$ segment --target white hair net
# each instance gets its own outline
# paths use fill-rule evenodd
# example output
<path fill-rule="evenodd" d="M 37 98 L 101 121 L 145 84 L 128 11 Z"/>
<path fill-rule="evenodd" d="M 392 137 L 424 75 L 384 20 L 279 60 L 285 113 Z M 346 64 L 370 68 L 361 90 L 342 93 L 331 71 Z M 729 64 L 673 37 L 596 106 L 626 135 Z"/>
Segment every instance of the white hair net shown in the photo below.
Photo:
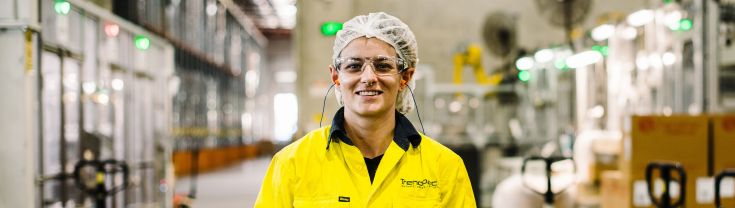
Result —
<path fill-rule="evenodd" d="M 376 38 L 387 43 L 393 47 L 400 58 L 404 59 L 405 68 L 410 68 L 415 67 L 418 61 L 418 51 L 416 39 L 413 33 L 406 24 L 397 18 L 382 12 L 357 16 L 344 23 L 342 30 L 337 32 L 333 48 L 333 60 L 337 59 L 344 48 L 353 40 L 361 37 L 372 38 Z M 396 110 L 403 114 L 410 112 L 414 106 L 414 101 L 406 88 L 399 92 L 396 103 Z M 336 90 L 335 93 L 339 105 L 342 106 L 343 102 L 340 90 Z M 408 86 L 413 89 L 416 86 L 414 78 L 408 82 Z"/>

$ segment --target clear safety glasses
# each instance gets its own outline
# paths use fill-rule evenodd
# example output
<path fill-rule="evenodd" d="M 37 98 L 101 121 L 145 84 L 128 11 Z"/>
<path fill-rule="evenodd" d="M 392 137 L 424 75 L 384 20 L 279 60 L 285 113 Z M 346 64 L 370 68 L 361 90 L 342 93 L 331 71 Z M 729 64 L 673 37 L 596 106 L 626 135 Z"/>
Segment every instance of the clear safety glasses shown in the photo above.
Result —
<path fill-rule="evenodd" d="M 378 76 L 387 76 L 394 75 L 398 74 L 403 71 L 404 61 L 403 59 L 395 57 L 385 56 L 379 55 L 379 56 L 363 58 L 364 57 L 349 57 L 337 58 L 335 61 L 335 65 L 338 71 L 348 76 L 358 76 L 362 74 L 367 64 L 370 63 L 374 73 Z"/>

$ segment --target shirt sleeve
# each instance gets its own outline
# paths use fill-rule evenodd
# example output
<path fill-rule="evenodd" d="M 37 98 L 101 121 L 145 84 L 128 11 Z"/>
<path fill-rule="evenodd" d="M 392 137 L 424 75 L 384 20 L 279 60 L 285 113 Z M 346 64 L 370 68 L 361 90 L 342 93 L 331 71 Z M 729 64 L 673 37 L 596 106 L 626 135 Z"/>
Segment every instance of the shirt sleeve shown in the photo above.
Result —
<path fill-rule="evenodd" d="M 446 179 L 447 183 L 444 188 L 446 188 L 441 200 L 442 207 L 451 207 L 472 208 L 476 207 L 476 203 L 471 185 L 466 168 L 462 160 L 459 156 L 456 156 L 457 159 L 452 162 L 453 164 L 449 167 L 456 167 L 449 172 L 448 171 L 448 176 Z"/>
<path fill-rule="evenodd" d="M 280 152 L 274 156 L 272 160 L 265 176 L 259 193 L 254 206 L 257 208 L 261 207 L 265 208 L 278 207 L 292 207 L 293 203 L 293 192 L 290 184 L 292 184 L 294 176 L 292 161 L 286 158 Z"/>

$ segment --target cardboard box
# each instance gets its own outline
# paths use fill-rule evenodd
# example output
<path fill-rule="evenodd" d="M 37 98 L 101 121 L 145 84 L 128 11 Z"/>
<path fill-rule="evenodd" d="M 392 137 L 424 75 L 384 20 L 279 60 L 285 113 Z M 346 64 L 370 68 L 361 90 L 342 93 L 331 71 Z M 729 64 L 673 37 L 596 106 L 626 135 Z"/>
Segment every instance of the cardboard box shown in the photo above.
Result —
<path fill-rule="evenodd" d="M 727 168 L 735 169 L 735 115 L 719 115 L 711 117 L 712 132 L 713 146 L 712 144 L 713 166 L 713 174 L 715 175 Z M 735 188 L 731 179 L 722 184 L 727 186 L 721 188 L 722 194 L 721 193 L 723 205 L 729 207 L 735 206 L 735 199 L 733 196 L 733 191 Z"/>
<path fill-rule="evenodd" d="M 645 170 L 648 164 L 655 161 L 668 161 L 680 163 L 685 169 L 687 176 L 687 187 L 685 199 L 687 208 L 712 207 L 712 203 L 701 204 L 697 202 L 696 193 L 697 178 L 708 178 L 708 145 L 708 116 L 634 116 L 630 125 L 631 132 L 623 141 L 623 155 L 621 159 L 620 168 L 628 190 L 627 207 L 653 207 L 647 194 L 647 187 L 645 183 Z"/>

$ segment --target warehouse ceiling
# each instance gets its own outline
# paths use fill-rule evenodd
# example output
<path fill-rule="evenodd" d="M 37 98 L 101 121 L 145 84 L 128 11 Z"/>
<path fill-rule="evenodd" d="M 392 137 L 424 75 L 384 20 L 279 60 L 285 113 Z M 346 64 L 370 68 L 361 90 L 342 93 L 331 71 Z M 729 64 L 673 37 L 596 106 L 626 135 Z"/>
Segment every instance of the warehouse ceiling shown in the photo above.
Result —
<path fill-rule="evenodd" d="M 296 10 L 296 0 L 234 0 L 241 8 L 245 14 L 252 18 L 259 29 L 266 31 L 275 30 L 279 31 L 286 30 L 291 30 L 295 26 Z"/>

